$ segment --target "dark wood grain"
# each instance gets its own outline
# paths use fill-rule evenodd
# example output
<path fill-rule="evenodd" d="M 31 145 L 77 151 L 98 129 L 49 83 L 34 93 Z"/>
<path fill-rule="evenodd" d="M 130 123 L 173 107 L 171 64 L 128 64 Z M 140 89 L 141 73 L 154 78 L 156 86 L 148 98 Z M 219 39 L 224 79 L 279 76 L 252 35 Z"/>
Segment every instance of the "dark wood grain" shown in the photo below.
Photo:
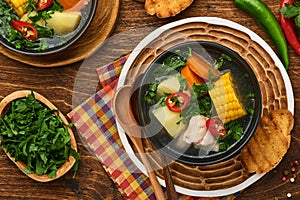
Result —
<path fill-rule="evenodd" d="M 143 4 L 132 0 L 121 0 L 120 11 L 112 37 L 93 55 L 86 60 L 60 67 L 50 68 L 39 68 L 27 65 L 0 54 L 0 99 L 16 90 L 29 89 L 36 91 L 50 100 L 65 114 L 71 111 L 73 107 L 85 100 L 99 89 L 98 78 L 95 69 L 131 51 L 142 38 L 157 27 L 173 21 L 189 17 L 200 16 L 209 16 L 220 17 L 234 21 L 254 31 L 261 37 L 276 51 L 275 47 L 265 32 L 255 20 L 246 13 L 235 6 L 232 0 L 226 0 L 222 1 L 212 0 L 203 1 L 195 0 L 191 6 L 176 17 L 165 19 L 159 19 L 146 13 Z M 49 183 L 38 183 L 30 179 L 25 175 L 10 161 L 1 149 L 0 154 L 0 199 L 83 199 L 87 200 L 102 199 L 122 199 L 121 195 L 96 158 L 87 150 L 74 129 L 81 158 L 77 179 L 72 179 L 73 172 L 72 170 L 60 179 Z M 281 181 L 282 171 L 289 168 L 289 162 L 300 158 L 299 110 L 300 92 L 300 58 L 289 45 L 290 65 L 289 74 L 293 87 L 295 99 L 295 125 L 292 135 L 292 145 L 285 157 L 276 169 L 268 173 L 260 180 L 243 191 L 238 198 L 239 199 L 286 199 L 287 192 L 292 194 L 293 199 L 300 199 L 300 183 L 298 179 L 293 183 Z M 278 19 L 280 1 L 264 0 Z"/>

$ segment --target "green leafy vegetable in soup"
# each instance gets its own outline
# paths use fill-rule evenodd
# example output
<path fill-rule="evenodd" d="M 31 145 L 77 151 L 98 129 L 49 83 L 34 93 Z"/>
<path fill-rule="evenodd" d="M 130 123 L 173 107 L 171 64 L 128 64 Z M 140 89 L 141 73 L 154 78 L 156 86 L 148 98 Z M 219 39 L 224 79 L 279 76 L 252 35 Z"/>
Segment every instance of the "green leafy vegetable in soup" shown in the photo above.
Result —
<path fill-rule="evenodd" d="M 216 69 L 201 69 L 206 71 L 203 76 L 195 71 L 193 66 L 197 60 L 201 59 L 194 56 L 198 55 L 189 48 L 186 52 L 178 51 L 165 57 L 161 64 L 156 67 L 153 77 L 145 96 L 145 101 L 149 106 L 149 110 L 173 138 L 183 134 L 181 138 L 187 143 L 197 148 L 203 149 L 208 153 L 212 151 L 224 151 L 229 148 L 242 137 L 247 119 L 254 112 L 253 101 L 254 96 L 244 94 L 242 98 L 248 99 L 247 103 L 241 102 L 236 93 L 236 87 L 232 81 L 233 77 L 231 71 L 236 70 L 227 67 L 232 65 L 232 59 L 228 56 L 222 53 L 215 61 L 214 66 L 219 69 L 225 71 L 217 77 Z M 254 94 L 248 91 L 248 94 Z"/>
<path fill-rule="evenodd" d="M 51 110 L 43 104 L 36 100 L 32 92 L 28 97 L 16 100 L 12 102 L 11 109 L 1 120 L 0 129 L 1 147 L 6 149 L 6 150 L 16 161 L 20 161 L 27 165 L 26 173 L 35 173 L 38 175 L 42 175 L 46 174 L 51 178 L 57 177 L 56 176 L 57 169 L 68 160 L 71 154 L 76 160 L 74 167 L 76 173 L 78 166 L 79 157 L 76 151 L 71 148 L 70 135 L 68 131 L 68 125 L 64 124 L 56 110 Z"/>
<path fill-rule="evenodd" d="M 65 43 L 78 26 L 81 20 L 81 11 L 64 11 L 62 6 L 58 0 L 37 1 L 33 0 L 20 0 L 14 1 L 4 0 L 0 0 L 0 33 L 4 39 L 13 44 L 16 49 L 23 49 L 43 51 L 50 47 L 57 46 Z"/>

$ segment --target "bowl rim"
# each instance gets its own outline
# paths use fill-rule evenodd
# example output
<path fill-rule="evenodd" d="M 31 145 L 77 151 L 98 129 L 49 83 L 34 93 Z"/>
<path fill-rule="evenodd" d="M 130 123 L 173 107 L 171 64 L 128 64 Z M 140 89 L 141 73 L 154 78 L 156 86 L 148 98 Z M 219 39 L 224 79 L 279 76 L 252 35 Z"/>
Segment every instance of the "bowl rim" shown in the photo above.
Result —
<path fill-rule="evenodd" d="M 52 54 L 57 53 L 66 49 L 72 45 L 77 41 L 78 41 L 80 37 L 84 34 L 90 25 L 95 15 L 97 7 L 97 4 L 98 0 L 90 0 L 89 2 L 91 3 L 88 16 L 82 26 L 80 30 L 71 37 L 64 43 L 58 46 L 57 46 L 50 48 L 45 49 L 47 50 L 40 51 L 28 49 L 29 50 L 23 49 L 19 49 L 15 48 L 13 44 L 8 41 L 1 35 L 0 36 L 0 44 L 4 46 L 6 48 L 14 52 L 25 55 L 32 56 L 40 56 Z"/>
<path fill-rule="evenodd" d="M 164 155 L 176 161 L 184 164 L 201 166 L 205 165 L 209 165 L 221 162 L 229 159 L 238 154 L 243 147 L 247 144 L 255 132 L 260 120 L 262 111 L 262 97 L 260 88 L 259 83 L 254 72 L 247 62 L 237 53 L 231 49 L 221 44 L 213 42 L 203 41 L 188 41 L 173 46 L 161 52 L 149 65 L 145 72 L 141 82 L 141 86 L 138 90 L 138 106 L 139 121 L 141 125 L 146 136 L 150 141 L 152 145 Z M 144 118 L 150 117 L 143 111 L 144 99 L 144 86 L 149 76 L 151 77 L 151 73 L 154 70 L 156 62 L 164 57 L 171 52 L 179 48 L 182 48 L 194 43 L 197 44 L 205 49 L 213 49 L 220 52 L 224 52 L 236 62 L 239 66 L 242 65 L 243 67 L 243 71 L 249 74 L 250 80 L 254 85 L 253 89 L 255 94 L 255 114 L 250 117 L 252 123 L 248 123 L 247 127 L 241 138 L 232 145 L 226 150 L 222 152 L 218 152 L 207 156 L 199 157 L 177 152 L 176 149 L 158 144 L 152 136 L 150 128 L 146 125 L 150 120 Z"/>

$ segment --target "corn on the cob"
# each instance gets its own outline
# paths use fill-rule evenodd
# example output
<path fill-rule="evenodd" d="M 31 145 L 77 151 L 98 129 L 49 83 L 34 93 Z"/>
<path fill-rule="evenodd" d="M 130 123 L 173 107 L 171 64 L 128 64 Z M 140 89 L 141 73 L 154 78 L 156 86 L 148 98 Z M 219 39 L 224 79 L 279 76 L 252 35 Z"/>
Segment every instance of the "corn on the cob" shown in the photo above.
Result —
<path fill-rule="evenodd" d="M 28 2 L 28 0 L 7 0 L 5 1 L 10 1 L 10 4 L 17 14 L 17 15 L 21 17 L 22 16 L 27 12 L 26 9 L 23 8 L 24 4 Z"/>
<path fill-rule="evenodd" d="M 224 74 L 214 83 L 214 86 L 209 92 L 217 113 L 219 117 L 224 124 L 228 122 L 239 118 L 247 114 L 242 104 L 239 100 L 233 85 L 231 72 L 228 72 Z"/>

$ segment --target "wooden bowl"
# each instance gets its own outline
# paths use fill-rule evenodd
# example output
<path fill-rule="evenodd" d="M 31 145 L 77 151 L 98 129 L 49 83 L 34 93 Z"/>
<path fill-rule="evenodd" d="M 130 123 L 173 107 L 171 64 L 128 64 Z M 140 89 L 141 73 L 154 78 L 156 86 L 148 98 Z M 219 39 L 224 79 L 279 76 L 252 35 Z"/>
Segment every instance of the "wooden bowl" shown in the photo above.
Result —
<path fill-rule="evenodd" d="M 27 165 L 20 161 L 16 162 L 14 158 L 4 149 L 5 152 L 10 159 L 11 160 L 16 164 L 18 168 L 28 176 L 33 179 L 40 182 L 48 182 L 56 179 L 62 176 L 66 173 L 72 168 L 76 161 L 74 157 L 70 155 L 68 161 L 67 161 L 57 170 L 56 177 L 54 178 L 49 178 L 47 174 L 44 175 L 30 174 L 25 173 L 25 169 L 27 168 Z M 16 91 L 10 94 L 3 99 L 0 103 L 0 115 L 2 119 L 6 113 L 10 110 L 11 106 L 11 102 L 15 100 L 27 97 L 33 91 L 27 90 L 19 90 L 21 91 Z M 46 106 L 52 110 L 57 110 L 59 115 L 65 124 L 69 123 L 63 114 L 47 99 L 41 95 L 35 92 L 34 91 L 35 98 Z M 68 131 L 70 135 L 71 148 L 77 151 L 77 146 L 76 142 L 75 137 L 70 127 L 68 127 Z"/>

